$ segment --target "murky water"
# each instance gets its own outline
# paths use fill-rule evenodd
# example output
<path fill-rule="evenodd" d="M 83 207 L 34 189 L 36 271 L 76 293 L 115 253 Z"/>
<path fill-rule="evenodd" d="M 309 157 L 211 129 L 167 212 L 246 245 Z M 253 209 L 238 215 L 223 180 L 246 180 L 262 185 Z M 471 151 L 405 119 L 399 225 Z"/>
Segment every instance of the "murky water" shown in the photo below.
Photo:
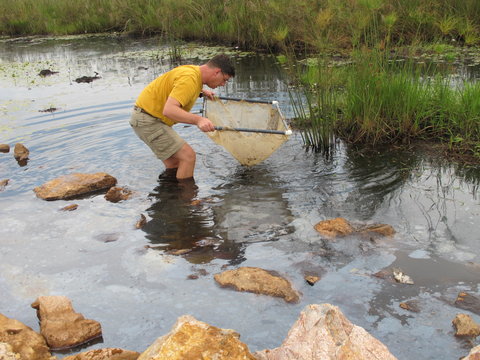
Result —
<path fill-rule="evenodd" d="M 30 305 L 39 295 L 64 295 L 72 299 L 75 310 L 102 323 L 103 341 L 87 348 L 120 347 L 141 352 L 158 337 L 168 332 L 179 315 L 188 314 L 216 326 L 235 329 L 252 351 L 279 346 L 302 309 L 310 303 L 329 303 L 339 306 L 348 318 L 385 343 L 398 359 L 456 359 L 467 354 L 471 345 L 455 338 L 451 322 L 457 313 L 466 312 L 480 323 L 480 316 L 452 306 L 459 290 L 479 296 L 480 261 L 478 168 L 463 169 L 431 160 L 425 154 L 402 151 L 354 152 L 341 144 L 330 159 L 304 150 L 299 134 L 295 134 L 269 160 L 252 168 L 241 167 L 230 155 L 195 128 L 181 125 L 177 129 L 197 151 L 196 187 L 181 188 L 160 176 L 164 167 L 130 129 L 128 121 L 135 97 L 148 82 L 170 66 L 157 40 L 143 41 L 97 38 L 1 43 L 0 143 L 24 143 L 30 150 L 30 161 L 21 167 L 10 154 L 0 154 L 0 179 L 11 179 L 4 191 L 0 192 L 0 312 L 38 330 L 36 315 Z M 135 198 L 119 203 L 109 203 L 100 195 L 79 200 L 46 202 L 35 197 L 32 189 L 51 179 L 72 172 L 94 173 L 102 170 L 116 177 L 120 186 L 127 186 L 136 192 Z M 237 56 L 237 78 L 217 93 L 236 97 L 278 100 L 286 114 L 290 114 L 286 84 L 269 56 Z M 212 277 L 225 267 L 255 266 L 276 271 L 289 278 L 302 295 L 300 304 L 286 304 L 283 300 L 219 288 Z M 358 223 L 388 223 L 398 231 L 393 237 L 374 240 L 354 236 L 329 242 L 312 228 L 319 221 L 339 216 Z M 383 269 L 397 266 L 414 279 L 415 285 L 395 284 L 371 275 Z M 188 61 L 199 63 L 220 49 L 204 49 L 200 54 L 188 47 L 183 52 Z M 417 300 L 422 311 L 414 314 L 398 307 L 405 300 Z M 307 272 L 321 275 L 321 281 L 311 287 L 302 279 Z M 102 78 L 89 83 L 76 83 L 75 78 L 96 74 Z M 134 228 L 142 213 L 149 221 L 142 231 Z M 45 79 L 36 75 L 44 68 L 60 72 Z M 194 249 L 181 257 L 168 254 L 171 249 Z M 76 211 L 62 213 L 59 209 L 74 202 L 79 205 Z M 55 112 L 39 112 L 54 107 Z"/>

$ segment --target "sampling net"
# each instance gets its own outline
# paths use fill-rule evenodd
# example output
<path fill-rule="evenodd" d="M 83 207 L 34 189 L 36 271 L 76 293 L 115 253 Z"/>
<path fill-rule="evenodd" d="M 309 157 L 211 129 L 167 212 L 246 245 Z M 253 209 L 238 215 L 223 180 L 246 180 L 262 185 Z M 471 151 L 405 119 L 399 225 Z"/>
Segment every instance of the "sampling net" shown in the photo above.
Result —
<path fill-rule="evenodd" d="M 245 100 L 222 98 L 218 98 L 213 101 L 209 100 L 204 100 L 204 113 L 213 123 L 217 127 L 221 127 L 229 129 L 242 129 L 242 131 L 220 130 L 206 133 L 212 140 L 226 149 L 243 165 L 250 166 L 255 165 L 265 160 L 283 144 L 289 137 L 284 133 L 289 130 L 276 102 L 260 102 L 249 100 Z M 263 130 L 278 132 L 279 133 L 262 133 Z"/>

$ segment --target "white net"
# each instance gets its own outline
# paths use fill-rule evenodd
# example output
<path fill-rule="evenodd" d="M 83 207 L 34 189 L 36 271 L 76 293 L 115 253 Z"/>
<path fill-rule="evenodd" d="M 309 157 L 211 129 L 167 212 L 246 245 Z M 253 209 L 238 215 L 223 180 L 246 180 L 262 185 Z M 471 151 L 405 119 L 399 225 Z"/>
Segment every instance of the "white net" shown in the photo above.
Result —
<path fill-rule="evenodd" d="M 282 115 L 277 106 L 267 103 L 237 100 L 233 99 L 217 99 L 213 101 L 206 100 L 204 104 L 204 111 L 206 116 L 212 121 L 214 125 L 231 129 L 238 128 L 253 130 L 273 130 L 284 132 L 288 130 L 285 124 L 285 120 Z M 255 165 L 265 160 L 283 144 L 288 139 L 287 135 L 282 134 L 260 133 L 261 132 L 219 130 L 207 133 L 212 140 L 226 149 L 243 165 L 250 166 Z"/>

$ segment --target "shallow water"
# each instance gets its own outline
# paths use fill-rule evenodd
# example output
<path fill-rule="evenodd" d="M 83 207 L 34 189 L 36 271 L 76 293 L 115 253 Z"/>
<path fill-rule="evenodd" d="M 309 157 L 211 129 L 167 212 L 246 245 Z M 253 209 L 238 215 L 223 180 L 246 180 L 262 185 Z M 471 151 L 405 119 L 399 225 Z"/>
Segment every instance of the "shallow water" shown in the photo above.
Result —
<path fill-rule="evenodd" d="M 0 262 L 0 312 L 39 330 L 36 315 L 30 304 L 40 295 L 68 295 L 76 311 L 103 324 L 103 341 L 85 348 L 118 347 L 141 352 L 158 337 L 168 332 L 179 315 L 189 314 L 212 325 L 236 330 L 252 351 L 279 346 L 302 309 L 310 303 L 329 303 L 339 306 L 348 318 L 382 341 L 398 359 L 456 359 L 467 354 L 471 345 L 455 338 L 451 322 L 457 313 L 467 313 L 480 323 L 480 316 L 452 306 L 459 290 L 479 296 L 480 270 L 471 264 L 480 263 L 478 168 L 463 169 L 453 164 L 441 164 L 422 153 L 386 150 L 375 152 L 352 151 L 340 143 L 330 159 L 303 149 L 300 134 L 296 134 L 265 162 L 252 168 L 243 168 L 225 151 L 193 127 L 177 125 L 177 130 L 197 150 L 196 188 L 180 187 L 159 176 L 164 167 L 132 132 L 127 122 L 136 96 L 149 81 L 169 67 L 168 55 L 154 38 L 146 41 L 96 37 L 92 38 L 4 42 L 0 44 L 0 144 L 22 142 L 30 149 L 30 159 L 25 167 L 17 164 L 12 153 L 0 155 L 0 179 L 11 179 L 0 195 L 0 236 L 2 247 Z M 51 179 L 71 172 L 94 173 L 104 171 L 116 177 L 119 185 L 131 188 L 137 194 L 127 202 L 109 203 L 100 195 L 79 200 L 46 202 L 35 197 L 33 188 Z M 279 101 L 284 112 L 290 116 L 286 83 L 268 55 L 236 56 L 237 76 L 227 87 L 216 92 L 221 95 Z M 255 266 L 276 271 L 289 278 L 302 295 L 299 304 L 287 304 L 283 300 L 219 288 L 212 277 L 226 267 Z M 373 239 L 354 236 L 329 242 L 312 228 L 317 222 L 339 216 L 356 223 L 388 223 L 398 231 L 392 238 Z M 414 279 L 415 285 L 396 284 L 370 275 L 383 269 L 397 266 Z M 199 53 L 189 46 L 183 50 L 187 62 L 201 63 L 219 49 L 204 49 Z M 416 314 L 399 308 L 400 301 L 417 300 L 422 311 Z M 320 274 L 322 279 L 311 288 L 302 278 L 308 273 Z M 96 70 L 101 78 L 88 84 L 73 81 L 80 76 L 93 76 Z M 60 73 L 42 79 L 36 74 L 45 67 Z M 184 256 L 169 255 L 171 249 L 194 248 Z M 142 213 L 149 221 L 141 231 L 134 228 Z M 74 202 L 79 205 L 76 211 L 62 213 L 59 209 Z M 38 112 L 53 107 L 59 109 L 52 113 Z M 69 354 L 86 349 L 73 349 Z"/>

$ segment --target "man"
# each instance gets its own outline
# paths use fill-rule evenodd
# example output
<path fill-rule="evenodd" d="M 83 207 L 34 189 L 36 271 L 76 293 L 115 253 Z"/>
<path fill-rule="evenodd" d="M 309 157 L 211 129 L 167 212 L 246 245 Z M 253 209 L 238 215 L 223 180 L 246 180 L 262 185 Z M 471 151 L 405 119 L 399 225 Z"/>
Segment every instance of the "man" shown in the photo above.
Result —
<path fill-rule="evenodd" d="M 214 131 L 214 125 L 208 118 L 189 112 L 199 96 L 206 96 L 213 100 L 214 92 L 203 88 L 203 84 L 213 89 L 226 84 L 229 79 L 235 76 L 235 70 L 230 59 L 225 55 L 221 54 L 214 57 L 206 63 L 200 66 L 192 65 L 179 66 L 155 79 L 142 91 L 136 101 L 130 123 L 137 136 L 148 145 L 157 157 L 163 161 L 167 171 L 176 172 L 176 179 L 181 180 L 193 178 L 196 159 L 196 152 L 171 127 L 177 123 L 195 124 L 203 132 Z"/>

